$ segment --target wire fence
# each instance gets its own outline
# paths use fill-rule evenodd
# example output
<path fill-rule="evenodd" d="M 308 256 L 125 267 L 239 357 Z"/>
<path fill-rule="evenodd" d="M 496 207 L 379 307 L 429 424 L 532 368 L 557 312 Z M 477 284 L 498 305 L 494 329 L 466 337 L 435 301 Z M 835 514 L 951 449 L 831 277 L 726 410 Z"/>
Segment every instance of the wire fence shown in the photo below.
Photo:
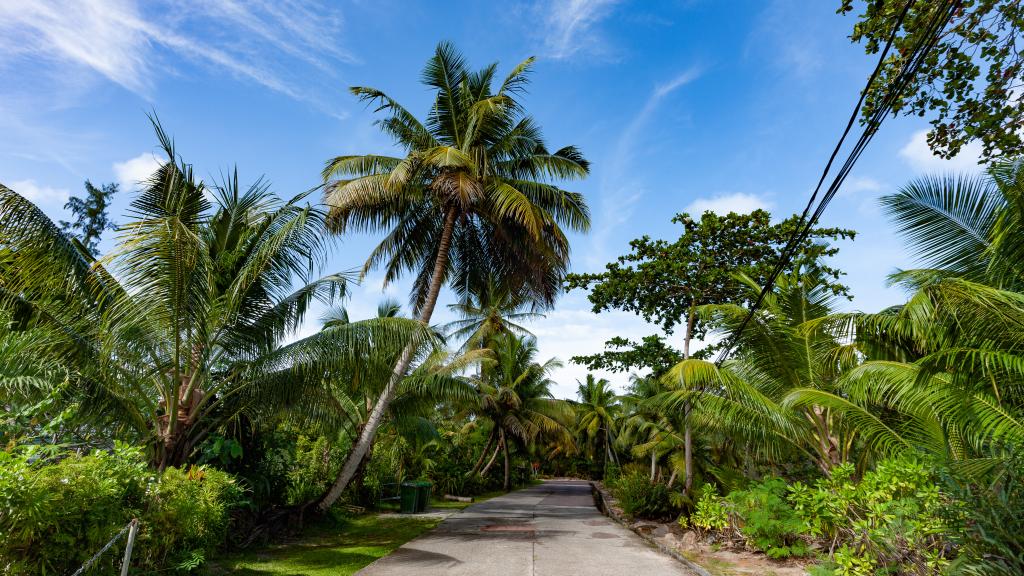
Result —
<path fill-rule="evenodd" d="M 139 522 L 138 519 L 133 519 L 116 534 L 98 551 L 70 576 L 79 576 L 83 574 L 108 550 L 126 533 L 129 534 L 124 557 L 122 563 L 121 575 L 126 574 L 130 559 L 132 549 Z"/>

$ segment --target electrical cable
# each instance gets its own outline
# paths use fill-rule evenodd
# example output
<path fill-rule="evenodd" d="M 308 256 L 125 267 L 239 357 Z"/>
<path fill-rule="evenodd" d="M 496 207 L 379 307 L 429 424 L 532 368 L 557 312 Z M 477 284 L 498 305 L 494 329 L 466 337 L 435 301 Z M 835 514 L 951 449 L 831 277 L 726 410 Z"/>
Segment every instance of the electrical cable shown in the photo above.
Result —
<path fill-rule="evenodd" d="M 891 113 L 893 105 L 915 78 L 930 52 L 938 41 L 939 33 L 949 22 L 961 4 L 961 0 L 945 0 L 934 12 L 925 30 L 910 53 L 896 78 L 892 81 L 881 105 L 875 107 L 865 123 L 866 127 L 826 191 L 817 207 L 811 210 L 860 112 L 868 92 L 880 74 L 897 35 L 916 0 L 908 0 L 897 20 L 879 57 L 878 62 L 861 94 L 841 136 L 828 161 L 810 198 L 799 219 L 796 231 L 786 244 L 760 292 L 737 329 L 733 333 L 714 363 L 719 366 L 728 358 L 740 340 L 745 329 L 767 296 L 773 289 L 778 276 L 787 268 L 838 191 L 868 144 L 877 132 L 883 120 Z"/>

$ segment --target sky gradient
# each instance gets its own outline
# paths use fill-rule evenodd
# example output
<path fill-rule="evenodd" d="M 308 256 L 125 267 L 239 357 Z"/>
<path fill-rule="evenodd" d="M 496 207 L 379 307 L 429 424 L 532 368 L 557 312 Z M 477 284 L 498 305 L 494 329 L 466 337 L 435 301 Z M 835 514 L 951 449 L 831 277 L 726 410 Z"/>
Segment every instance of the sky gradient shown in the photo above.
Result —
<path fill-rule="evenodd" d="M 0 182 L 30 198 L 57 220 L 69 194 L 81 194 L 83 181 L 122 183 L 111 214 L 121 222 L 136 182 L 155 166 L 156 141 L 145 113 L 156 111 L 181 153 L 204 179 L 215 181 L 237 165 L 243 184 L 265 176 L 284 197 L 315 187 L 325 159 L 342 154 L 391 152 L 391 142 L 372 127 L 373 114 L 347 93 L 351 85 L 380 87 L 421 117 L 427 113 L 431 95 L 419 82 L 419 72 L 439 40 L 453 40 L 475 68 L 499 60 L 502 74 L 529 55 L 538 59 L 524 105 L 543 127 L 551 148 L 578 145 L 592 163 L 592 177 L 570 187 L 585 194 L 594 216 L 591 234 L 572 237 L 574 271 L 597 271 L 628 248 L 628 241 L 643 234 L 673 239 L 680 232 L 669 220 L 678 212 L 769 210 L 780 218 L 802 209 L 875 61 L 847 39 L 855 17 L 836 15 L 839 0 L 710 1 L 396 2 L 251 1 L 5 0 L 0 8 L 0 130 Z M 901 302 L 904 294 L 885 285 L 886 275 L 913 262 L 877 205 L 877 198 L 926 173 L 978 170 L 974 145 L 949 162 L 931 156 L 925 143 L 923 119 L 889 118 L 821 222 L 857 230 L 857 240 L 843 243 L 835 261 L 856 298 L 842 307 L 870 311 Z M 658 331 L 629 313 L 592 314 L 583 292 L 566 294 L 545 318 L 532 324 L 544 359 L 555 355 L 567 363 L 556 375 L 558 396 L 571 397 L 586 368 L 569 364 L 570 356 L 597 352 L 612 335 L 638 338 Z M 346 303 L 354 319 L 372 316 L 381 297 L 391 295 L 406 303 L 406 282 L 382 290 L 380 273 L 372 273 Z M 329 272 L 360 267 L 377 237 L 349 236 L 336 243 Z M 316 330 L 320 311 L 314 311 L 297 336 Z M 453 318 L 445 306 L 438 306 L 437 324 Z M 602 373 L 622 389 L 627 375 Z M 100 248 L 108 248 L 116 235 L 110 232 Z"/>

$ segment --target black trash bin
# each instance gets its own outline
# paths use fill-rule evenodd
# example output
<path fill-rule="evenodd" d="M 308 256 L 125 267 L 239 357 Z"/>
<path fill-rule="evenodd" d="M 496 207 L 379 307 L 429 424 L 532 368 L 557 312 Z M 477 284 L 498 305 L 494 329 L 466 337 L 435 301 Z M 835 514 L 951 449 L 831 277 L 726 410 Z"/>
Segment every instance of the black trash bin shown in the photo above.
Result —
<path fill-rule="evenodd" d="M 429 504 L 432 488 L 432 484 L 427 481 L 419 481 L 412 483 L 416 485 L 417 491 L 417 501 L 416 512 L 425 512 Z"/>
<path fill-rule="evenodd" d="M 404 514 L 413 514 L 419 511 L 418 509 L 419 489 L 416 482 L 403 482 L 400 486 L 400 512 Z"/>

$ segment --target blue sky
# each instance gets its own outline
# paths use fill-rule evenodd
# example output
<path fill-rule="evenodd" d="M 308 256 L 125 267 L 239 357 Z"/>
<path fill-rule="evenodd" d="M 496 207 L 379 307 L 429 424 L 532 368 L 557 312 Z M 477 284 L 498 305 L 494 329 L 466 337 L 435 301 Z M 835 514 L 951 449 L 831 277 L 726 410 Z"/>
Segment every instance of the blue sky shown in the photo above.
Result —
<path fill-rule="evenodd" d="M 0 9 L 0 178 L 58 219 L 68 195 L 80 193 L 83 181 L 123 183 L 112 214 L 121 221 L 135 183 L 154 167 L 155 140 L 145 113 L 155 109 L 184 157 L 206 178 L 214 180 L 237 164 L 244 183 L 265 175 L 282 197 L 316 186 L 323 161 L 337 154 L 387 152 L 391 143 L 372 128 L 373 115 L 347 93 L 348 85 L 382 88 L 416 113 L 425 114 L 431 96 L 418 81 L 420 69 L 439 40 L 453 40 L 476 67 L 498 60 L 506 70 L 531 54 L 538 58 L 526 105 L 545 130 L 550 146 L 576 144 L 593 163 L 592 177 L 572 187 L 585 194 L 593 212 L 593 232 L 573 239 L 575 271 L 599 270 L 636 236 L 674 237 L 679 232 L 668 222 L 675 213 L 765 208 L 782 217 L 802 208 L 874 62 L 846 38 L 855 18 L 834 14 L 839 0 L 683 1 L 428 2 L 283 0 L 166 2 L 147 0 L 3 0 Z M 848 309 L 875 310 L 902 300 L 900 291 L 884 287 L 886 274 L 912 263 L 875 201 L 922 173 L 976 170 L 977 149 L 972 146 L 951 162 L 932 157 L 925 146 L 922 119 L 889 119 L 822 221 L 858 230 L 857 240 L 844 243 L 835 263 L 845 270 L 855 297 Z M 559 356 L 567 365 L 556 374 L 559 395 L 572 396 L 585 368 L 568 364 L 569 356 L 597 351 L 610 336 L 640 337 L 657 331 L 628 313 L 591 314 L 583 293 L 571 293 L 533 327 L 544 357 Z M 405 300 L 405 283 L 382 290 L 379 274 L 371 274 L 347 303 L 354 318 L 371 316 L 384 293 Z M 331 270 L 358 268 L 374 244 L 374 236 L 351 236 L 336 245 Z M 316 312 L 299 335 L 316 329 Z M 607 375 L 621 387 L 625 375 Z M 452 319 L 442 308 L 437 322 Z"/>

